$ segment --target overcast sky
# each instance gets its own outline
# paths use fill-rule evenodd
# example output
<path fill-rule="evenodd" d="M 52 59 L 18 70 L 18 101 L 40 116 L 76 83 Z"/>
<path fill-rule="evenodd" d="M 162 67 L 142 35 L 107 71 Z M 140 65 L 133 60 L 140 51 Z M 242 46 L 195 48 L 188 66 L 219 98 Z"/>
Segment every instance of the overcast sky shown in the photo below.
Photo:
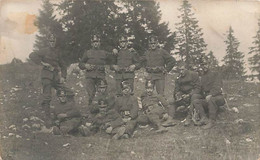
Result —
<path fill-rule="evenodd" d="M 260 0 L 250 0 L 246 1 L 232 0 L 219 1 L 215 0 L 190 0 L 195 17 L 199 20 L 199 25 L 203 30 L 205 40 L 208 45 L 207 47 L 208 51 L 212 50 L 217 58 L 221 60 L 225 54 L 225 47 L 224 41 L 226 37 L 225 34 L 230 26 L 232 26 L 235 35 L 241 43 L 239 49 L 241 51 L 245 53 L 247 58 L 248 49 L 253 41 L 252 37 L 255 36 L 258 28 L 257 24 L 257 20 L 260 16 Z M 42 6 L 39 0 L 0 0 L 1 14 L 0 22 L 1 26 L 0 30 L 1 36 L 0 64 L 8 63 L 15 57 L 25 60 L 33 49 L 33 45 L 37 31 L 37 27 L 33 26 L 33 22 L 38 13 L 38 9 Z M 156 0 L 160 3 L 162 14 L 162 20 L 169 22 L 169 26 L 172 31 L 176 31 L 175 24 L 181 21 L 176 17 L 181 14 L 178 10 L 182 2 L 178 0 Z"/>

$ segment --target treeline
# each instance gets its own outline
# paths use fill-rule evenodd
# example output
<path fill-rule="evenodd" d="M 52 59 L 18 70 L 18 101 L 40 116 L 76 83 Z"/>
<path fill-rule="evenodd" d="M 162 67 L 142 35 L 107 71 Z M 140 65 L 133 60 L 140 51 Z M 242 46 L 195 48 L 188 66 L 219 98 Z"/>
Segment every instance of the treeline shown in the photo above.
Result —
<path fill-rule="evenodd" d="M 235 34 L 231 26 L 227 32 L 225 41 L 226 47 L 226 55 L 223 59 L 224 64 L 220 66 L 218 61 L 212 51 L 206 54 L 207 45 L 204 40 L 202 28 L 199 27 L 199 22 L 196 18 L 192 10 L 192 5 L 186 0 L 184 0 L 182 4 L 179 8 L 179 21 L 176 25 L 176 32 L 171 32 L 167 22 L 161 22 L 161 16 L 162 16 L 159 3 L 153 0 L 147 1 L 131 0 L 133 1 L 123 0 L 97 1 L 89 0 L 64 0 L 58 4 L 53 4 L 48 0 L 44 0 L 35 24 L 39 29 L 39 33 L 36 38 L 34 46 L 34 52 L 38 52 L 43 48 L 48 46 L 47 38 L 51 31 L 57 38 L 57 44 L 61 51 L 65 60 L 69 64 L 77 62 L 85 50 L 91 48 L 91 34 L 96 33 L 101 35 L 102 48 L 109 51 L 118 46 L 118 38 L 122 35 L 127 35 L 133 44 L 133 48 L 140 54 L 143 54 L 148 47 L 147 38 L 152 34 L 158 36 L 160 46 L 170 52 L 176 59 L 184 61 L 191 70 L 196 70 L 199 65 L 202 61 L 208 63 L 211 69 L 221 71 L 226 79 L 240 79 L 245 75 L 244 53 L 238 50 L 240 42 L 234 35 Z M 252 56 L 248 59 L 251 65 L 251 70 L 259 75 L 260 71 L 260 18 L 259 21 L 259 29 L 255 37 L 249 52 Z"/>

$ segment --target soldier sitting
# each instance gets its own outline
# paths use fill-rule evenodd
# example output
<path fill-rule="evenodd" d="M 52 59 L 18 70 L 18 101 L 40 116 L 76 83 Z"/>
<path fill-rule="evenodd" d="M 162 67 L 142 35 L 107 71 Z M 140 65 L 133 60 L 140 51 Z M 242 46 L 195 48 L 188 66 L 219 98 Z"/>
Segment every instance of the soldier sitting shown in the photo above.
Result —
<path fill-rule="evenodd" d="M 176 109 L 178 109 L 178 107 L 184 106 L 187 110 L 188 108 L 188 115 L 186 118 L 185 124 L 183 125 L 187 126 L 190 125 L 192 119 L 193 105 L 190 104 L 196 99 L 202 99 L 201 90 L 201 85 L 198 74 L 195 72 L 191 71 L 187 69 L 184 62 L 181 62 L 177 71 L 179 74 L 175 82 L 174 97 L 173 108 L 171 108 L 171 112 L 170 114 L 174 116 L 175 114 Z"/>
<path fill-rule="evenodd" d="M 90 122 L 85 125 L 80 126 L 80 130 L 83 136 L 88 136 L 95 133 L 99 131 L 99 130 L 104 131 L 108 134 L 112 135 L 113 139 L 117 139 L 123 135 L 125 131 L 125 127 L 121 127 L 124 123 L 121 117 L 114 108 L 115 102 L 115 101 L 114 97 L 108 95 L 107 90 L 107 82 L 104 80 L 100 80 L 97 87 L 97 92 L 90 107 L 90 111 L 92 115 L 91 122 Z"/>
<path fill-rule="evenodd" d="M 130 93 L 132 93 L 131 84 L 126 81 L 123 81 L 121 85 L 123 94 L 122 96 L 117 98 L 116 101 L 115 107 L 118 112 L 121 116 L 124 122 L 125 130 L 126 128 L 125 133 L 123 136 L 123 138 L 129 138 L 133 133 L 136 127 L 137 123 L 136 118 L 137 120 L 138 114 L 138 110 L 139 110 L 138 106 L 138 102 L 137 98 L 133 95 Z"/>
<path fill-rule="evenodd" d="M 154 129 L 156 129 L 157 134 L 158 133 L 167 132 L 168 130 L 162 126 L 162 122 L 167 120 L 168 116 L 167 115 L 169 104 L 165 98 L 161 95 L 156 95 L 153 93 L 154 89 L 154 83 L 153 85 L 152 81 L 147 81 L 146 84 L 146 93 L 144 93 L 141 97 L 142 107 L 142 111 L 143 113 L 139 115 L 138 119 L 138 123 L 143 125 L 146 124 L 151 124 Z M 175 125 L 174 123 L 171 125 Z"/>
<path fill-rule="evenodd" d="M 64 91 L 59 91 L 58 94 L 59 103 L 54 109 L 54 117 L 55 125 L 53 128 L 53 134 L 56 135 L 66 135 L 73 132 L 74 130 L 75 132 L 80 125 L 81 121 L 81 115 L 79 111 L 75 106 L 74 98 L 70 97 L 67 97 Z"/>

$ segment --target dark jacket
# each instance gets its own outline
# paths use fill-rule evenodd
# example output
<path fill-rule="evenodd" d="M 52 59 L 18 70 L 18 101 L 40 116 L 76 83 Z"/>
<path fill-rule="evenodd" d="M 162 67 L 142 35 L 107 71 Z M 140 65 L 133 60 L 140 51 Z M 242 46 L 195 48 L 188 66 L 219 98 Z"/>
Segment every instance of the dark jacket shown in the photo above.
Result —
<path fill-rule="evenodd" d="M 128 49 L 121 49 L 117 55 L 116 55 L 115 59 L 115 63 L 120 69 L 120 71 L 116 71 L 115 78 L 118 79 L 127 79 L 134 78 L 134 71 L 131 72 L 127 70 L 129 66 L 134 64 L 136 66 L 135 69 L 136 70 L 140 69 L 140 67 L 141 67 L 139 58 L 138 54 L 134 51 L 132 51 Z M 112 66 L 111 68 L 113 70 L 114 70 Z"/>
<path fill-rule="evenodd" d="M 117 98 L 116 100 L 115 107 L 119 114 L 121 114 L 122 118 L 124 118 L 128 116 L 132 118 L 130 119 L 136 119 L 138 115 L 139 106 L 138 105 L 138 101 L 136 97 L 132 95 L 128 95 L 130 96 L 122 96 Z"/>
<path fill-rule="evenodd" d="M 67 114 L 67 117 L 64 119 L 60 120 L 60 122 L 65 121 L 67 119 L 76 118 L 80 118 L 81 116 L 81 115 L 77 107 L 74 106 L 76 105 L 75 102 L 71 101 L 70 102 L 64 103 L 65 104 L 60 103 L 55 106 L 54 113 L 57 119 L 57 116 L 60 114 Z"/>
<path fill-rule="evenodd" d="M 203 92 L 205 96 L 210 95 L 215 96 L 220 95 L 222 94 L 222 90 L 221 89 L 223 85 L 222 78 L 220 74 L 216 72 L 213 72 L 209 70 L 208 72 L 201 76 L 202 92 Z"/>
<path fill-rule="evenodd" d="M 183 94 L 191 94 L 189 95 L 197 94 L 201 94 L 201 85 L 199 77 L 197 73 L 192 71 L 186 70 L 186 71 L 183 76 L 178 76 L 175 82 L 175 87 L 174 94 L 178 93 Z"/>
<path fill-rule="evenodd" d="M 35 63 L 39 65 L 42 65 L 41 62 L 47 63 L 51 65 L 53 67 L 51 68 L 47 67 L 43 67 L 41 75 L 42 78 L 52 79 L 54 78 L 54 74 L 56 74 L 59 72 L 61 72 L 61 76 L 64 78 L 66 78 L 67 74 L 67 67 L 63 59 L 62 58 L 61 54 L 58 50 L 57 48 L 47 48 L 43 49 L 39 52 L 32 52 L 29 56 L 30 59 Z"/>

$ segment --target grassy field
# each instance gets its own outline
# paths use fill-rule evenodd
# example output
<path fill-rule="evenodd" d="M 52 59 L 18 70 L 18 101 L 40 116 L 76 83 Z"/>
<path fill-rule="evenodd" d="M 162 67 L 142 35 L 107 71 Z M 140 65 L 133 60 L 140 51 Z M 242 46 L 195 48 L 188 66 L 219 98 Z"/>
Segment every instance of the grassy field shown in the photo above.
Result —
<path fill-rule="evenodd" d="M 90 137 L 73 136 L 65 137 L 35 132 L 45 123 L 41 120 L 44 114 L 39 104 L 41 97 L 40 67 L 30 64 L 19 64 L 15 65 L 0 65 L 0 154 L 3 160 L 122 160 L 209 160 L 258 160 L 260 157 L 260 114 L 259 97 L 260 85 L 255 83 L 250 83 L 235 81 L 224 82 L 224 89 L 227 94 L 228 103 L 232 111 L 222 110 L 218 117 L 217 124 L 215 127 L 209 130 L 204 130 L 196 126 L 184 127 L 182 121 L 185 117 L 180 115 L 178 119 L 179 124 L 173 127 L 169 128 L 169 132 L 162 134 L 157 134 L 147 128 L 138 128 L 134 138 L 121 140 L 113 140 L 109 137 L 101 133 Z M 68 78 L 68 85 L 73 88 L 76 93 L 76 100 L 82 113 L 86 113 L 88 108 L 86 104 L 87 100 L 87 96 L 84 87 L 84 77 L 72 73 Z M 144 88 L 144 73 L 141 69 L 137 74 L 135 82 L 135 92 L 136 96 L 140 96 Z M 167 79 L 166 92 L 166 97 L 171 99 L 174 85 L 174 75 L 168 75 Z M 110 85 L 109 89 L 110 93 L 114 93 L 113 73 L 108 72 L 107 79 Z M 55 104 L 55 96 L 53 96 L 53 104 Z"/>

